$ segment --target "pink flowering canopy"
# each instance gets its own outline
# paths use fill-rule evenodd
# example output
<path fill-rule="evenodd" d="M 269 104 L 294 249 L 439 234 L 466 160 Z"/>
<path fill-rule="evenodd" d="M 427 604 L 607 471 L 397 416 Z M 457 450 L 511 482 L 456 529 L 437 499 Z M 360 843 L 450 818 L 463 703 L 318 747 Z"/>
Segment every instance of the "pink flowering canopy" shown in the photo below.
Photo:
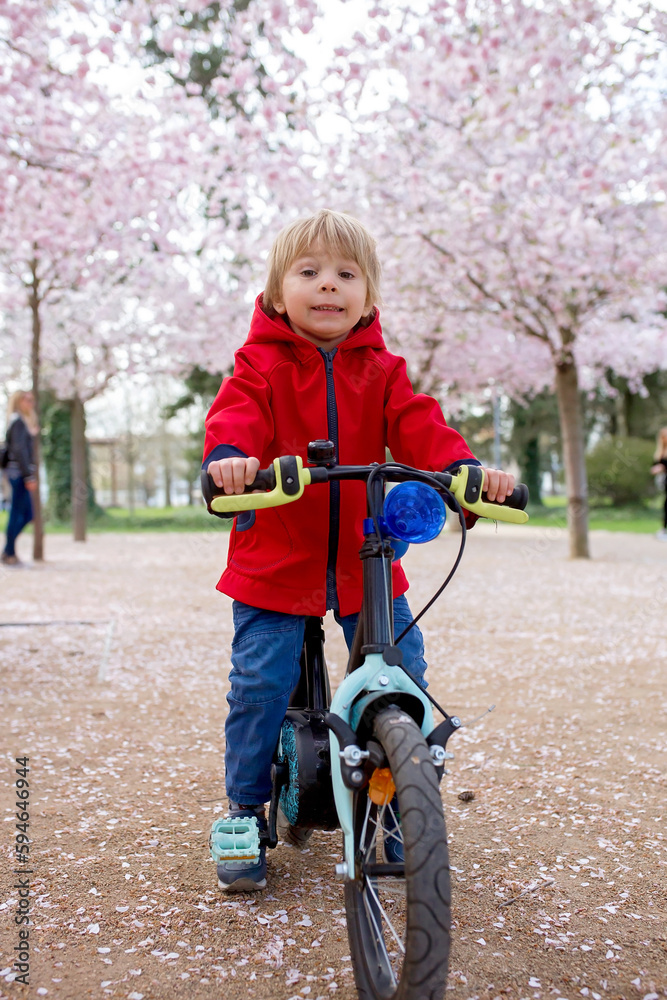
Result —
<path fill-rule="evenodd" d="M 606 367 L 633 378 L 667 365 L 667 331 L 663 314 L 667 235 L 667 109 L 658 85 L 665 72 L 667 15 L 653 3 L 610 5 L 605 2 L 548 0 L 536 6 L 515 0 L 430 1 L 424 4 L 373 4 L 368 29 L 336 57 L 335 76 L 340 113 L 353 125 L 343 163 L 331 152 L 341 202 L 354 211 L 354 198 L 380 239 L 385 257 L 386 324 L 395 341 L 412 358 L 414 371 L 435 370 L 445 383 L 463 390 L 497 381 L 509 391 L 538 389 L 551 381 L 554 363 L 573 357 L 590 385 Z"/>
<path fill-rule="evenodd" d="M 214 22 L 206 0 L 102 0 L 97 3 L 0 0 L 0 261 L 0 295 L 6 315 L 3 349 L 26 358 L 33 319 L 31 296 L 38 301 L 45 372 L 64 394 L 75 378 L 83 396 L 99 391 L 113 371 L 140 367 L 177 370 L 195 362 L 216 370 L 226 366 L 245 332 L 253 294 L 261 287 L 264 251 L 282 222 L 321 204 L 342 207 L 365 219 L 379 238 L 385 274 L 383 326 L 426 390 L 445 385 L 462 393 L 497 382 L 509 393 L 549 385 L 557 359 L 572 354 L 589 385 L 606 367 L 634 378 L 667 364 L 667 339 L 664 326 L 666 111 L 657 86 L 665 71 L 665 14 L 649 3 L 612 7 L 598 0 L 528 4 L 513 0 L 368 4 L 368 22 L 338 54 L 324 90 L 326 107 L 315 103 L 292 45 L 295 35 L 317 31 L 315 0 L 286 4 L 257 0 L 222 7 Z M 333 108 L 346 124 L 331 144 L 313 131 L 321 112 Z M 197 75 L 211 51 L 220 65 Z"/>
<path fill-rule="evenodd" d="M 306 0 L 292 6 L 253 0 L 204 34 L 197 20 L 209 7 L 201 0 L 182 3 L 124 0 L 92 4 L 68 0 L 53 6 L 38 0 L 0 0 L 0 262 L 0 294 L 7 317 L 2 345 L 15 367 L 28 355 L 36 308 L 41 326 L 41 352 L 47 374 L 61 393 L 69 394 L 75 385 L 84 398 L 104 385 L 113 371 L 139 365 L 176 369 L 194 362 L 220 367 L 229 361 L 238 330 L 257 233 L 256 219 L 275 214 L 282 190 L 290 186 L 296 155 L 287 123 L 304 123 L 298 80 L 301 65 L 287 46 L 289 32 L 310 30 L 315 5 Z M 226 53 L 206 89 L 185 81 L 195 57 L 211 45 Z M 146 51 L 153 39 L 163 58 L 153 66 Z"/>

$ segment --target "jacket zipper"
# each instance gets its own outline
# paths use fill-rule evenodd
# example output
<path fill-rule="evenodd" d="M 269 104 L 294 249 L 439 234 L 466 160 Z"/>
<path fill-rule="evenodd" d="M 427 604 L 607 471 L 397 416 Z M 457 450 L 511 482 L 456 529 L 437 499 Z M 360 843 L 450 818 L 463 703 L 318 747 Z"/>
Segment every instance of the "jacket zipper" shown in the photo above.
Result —
<path fill-rule="evenodd" d="M 329 536 L 326 576 L 326 609 L 338 610 L 339 606 L 338 602 L 336 582 L 336 567 L 339 537 L 340 495 L 340 482 L 331 482 L 329 486 L 330 494 Z M 338 348 L 334 348 L 330 353 L 318 348 L 325 363 L 327 407 L 327 426 L 329 439 L 334 443 L 335 462 L 339 462 L 338 419 L 334 380 L 333 360 Z"/>

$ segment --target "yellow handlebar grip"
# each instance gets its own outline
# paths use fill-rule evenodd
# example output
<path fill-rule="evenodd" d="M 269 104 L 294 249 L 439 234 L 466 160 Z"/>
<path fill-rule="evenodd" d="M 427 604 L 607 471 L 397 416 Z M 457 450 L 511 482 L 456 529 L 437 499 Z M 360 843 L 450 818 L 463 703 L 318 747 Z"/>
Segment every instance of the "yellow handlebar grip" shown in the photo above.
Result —
<path fill-rule="evenodd" d="M 523 524 L 529 520 L 529 516 L 526 511 L 501 504 L 486 502 L 481 499 L 482 489 L 482 484 L 475 483 L 471 490 L 469 486 L 470 466 L 463 465 L 453 477 L 450 489 L 463 508 L 485 518 L 517 524 Z"/>
<path fill-rule="evenodd" d="M 247 510 L 268 508 L 292 502 L 302 497 L 305 486 L 311 483 L 311 470 L 303 467 L 303 459 L 299 456 L 274 459 L 273 464 L 277 485 L 269 492 L 222 495 L 214 497 L 210 504 L 211 510 L 221 513 L 233 513 Z"/>

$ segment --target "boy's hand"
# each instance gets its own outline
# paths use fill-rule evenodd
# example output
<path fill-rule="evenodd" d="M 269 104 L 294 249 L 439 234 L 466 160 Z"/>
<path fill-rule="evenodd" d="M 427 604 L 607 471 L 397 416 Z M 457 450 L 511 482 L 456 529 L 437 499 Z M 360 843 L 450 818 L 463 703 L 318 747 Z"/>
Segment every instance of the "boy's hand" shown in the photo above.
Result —
<path fill-rule="evenodd" d="M 237 457 L 231 457 L 209 463 L 207 470 L 217 487 L 223 487 L 226 494 L 243 494 L 246 486 L 250 485 L 254 480 L 260 465 L 259 459 L 252 457 L 247 458 Z"/>
<path fill-rule="evenodd" d="M 482 470 L 484 474 L 483 490 L 487 495 L 489 502 L 494 502 L 503 503 L 508 495 L 512 494 L 515 482 L 514 476 L 503 471 L 484 467 Z"/>

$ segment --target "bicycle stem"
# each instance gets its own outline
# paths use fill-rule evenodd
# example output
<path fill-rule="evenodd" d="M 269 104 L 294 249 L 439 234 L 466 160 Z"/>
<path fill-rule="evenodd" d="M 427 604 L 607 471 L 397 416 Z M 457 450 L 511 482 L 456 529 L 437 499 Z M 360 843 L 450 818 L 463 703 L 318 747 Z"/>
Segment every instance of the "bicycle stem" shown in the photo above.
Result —
<path fill-rule="evenodd" d="M 391 566 L 393 551 L 388 542 L 378 537 L 374 531 L 365 536 L 365 540 L 360 551 L 362 562 L 363 584 L 363 602 L 361 612 L 363 626 L 363 644 L 360 651 L 363 655 L 373 652 L 380 652 L 389 644 L 393 644 L 393 606 L 390 599 L 391 591 Z M 382 508 L 384 493 L 384 479 L 378 476 L 369 482 L 368 515 L 376 520 Z"/>

